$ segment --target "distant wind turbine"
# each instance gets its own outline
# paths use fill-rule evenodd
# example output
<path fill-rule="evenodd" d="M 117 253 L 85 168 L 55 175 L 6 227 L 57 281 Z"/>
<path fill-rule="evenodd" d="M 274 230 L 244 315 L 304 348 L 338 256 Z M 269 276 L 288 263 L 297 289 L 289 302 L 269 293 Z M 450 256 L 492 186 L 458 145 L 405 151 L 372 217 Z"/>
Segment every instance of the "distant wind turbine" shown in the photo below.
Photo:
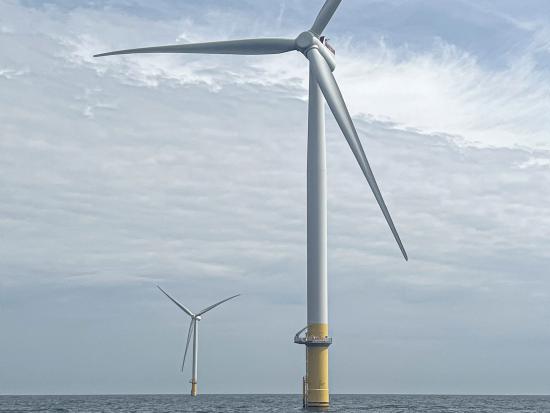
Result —
<path fill-rule="evenodd" d="M 274 38 L 247 39 L 188 44 L 181 44 L 114 51 L 95 55 L 100 56 L 141 53 L 190 53 L 213 54 L 256 55 L 278 54 L 293 51 L 301 52 L 309 60 L 309 99 L 308 122 L 307 175 L 307 327 L 299 332 L 305 331 L 305 336 L 296 335 L 294 342 L 306 345 L 306 375 L 304 379 L 304 402 L 305 406 L 320 407 L 329 406 L 328 365 L 328 348 L 332 341 L 328 334 L 327 257 L 327 228 L 325 119 L 323 95 L 334 116 L 375 197 L 385 219 L 405 259 L 408 257 L 375 179 L 353 122 L 332 72 L 335 68 L 335 51 L 327 42 L 326 36 L 321 36 L 342 0 L 326 0 L 315 21 L 310 29 L 299 34 L 295 39 Z"/>
<path fill-rule="evenodd" d="M 187 340 L 184 354 L 181 369 L 183 373 L 187 353 L 191 338 L 193 335 L 193 360 L 191 384 L 191 396 L 197 396 L 198 359 L 198 322 L 202 320 L 202 315 L 223 303 L 240 295 L 240 294 L 235 295 L 220 301 L 202 310 L 195 314 L 193 313 L 186 307 L 173 298 L 159 286 L 156 287 L 184 312 L 191 317 L 191 320 L 188 332 Z"/>

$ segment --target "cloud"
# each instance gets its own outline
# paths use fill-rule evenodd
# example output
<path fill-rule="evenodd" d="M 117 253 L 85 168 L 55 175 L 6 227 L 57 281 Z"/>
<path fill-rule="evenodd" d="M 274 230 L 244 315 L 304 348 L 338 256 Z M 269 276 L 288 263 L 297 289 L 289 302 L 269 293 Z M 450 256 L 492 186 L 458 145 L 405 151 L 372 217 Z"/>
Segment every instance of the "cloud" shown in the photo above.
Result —
<path fill-rule="evenodd" d="M 504 15 L 500 16 L 501 24 L 507 24 L 531 36 L 530 43 L 501 57 L 502 64 L 496 68 L 481 63 L 477 54 L 449 43 L 441 38 L 433 37 L 430 46 L 422 49 L 406 44 L 389 46 L 383 36 L 375 43 L 364 43 L 361 39 L 335 35 L 333 41 L 338 50 L 338 67 L 336 73 L 353 114 L 367 114 L 376 120 L 389 121 L 403 128 L 412 128 L 425 133 L 442 133 L 460 137 L 463 142 L 480 146 L 512 147 L 517 146 L 548 148 L 548 136 L 550 128 L 546 114 L 550 108 L 548 96 L 548 71 L 539 64 L 549 42 L 547 27 L 537 24 L 534 28 L 526 22 L 520 24 Z M 249 84 L 279 87 L 297 97 L 305 97 L 307 62 L 300 56 L 251 57 L 210 57 L 157 55 L 92 59 L 92 54 L 105 50 L 143 45 L 212 40 L 214 35 L 208 27 L 216 27 L 219 40 L 238 36 L 232 22 L 250 19 L 250 15 L 236 14 L 230 20 L 225 13 L 212 13 L 212 26 L 205 27 L 190 19 L 173 21 L 169 26 L 177 28 L 179 35 L 172 34 L 156 22 L 149 32 L 145 33 L 139 27 L 150 26 L 151 22 L 141 19 L 124 29 L 111 26 L 121 18 L 116 13 L 107 17 L 108 29 L 64 39 L 66 57 L 71 62 L 92 67 L 101 74 L 107 71 L 122 81 L 154 87 L 164 81 L 180 84 L 202 84 L 215 91 L 229 84 Z M 90 19 L 81 10 L 72 13 L 72 20 Z M 253 28 L 255 36 L 267 35 L 266 31 Z M 281 35 L 294 36 L 293 32 L 283 28 Z M 132 38 L 132 42 L 120 42 L 121 38 Z M 155 33 L 155 38 L 145 35 L 150 32 Z"/>
<path fill-rule="evenodd" d="M 6 392 L 180 392 L 177 367 L 185 326 L 152 287 L 158 282 L 191 306 L 201 307 L 233 292 L 243 292 L 242 302 L 213 315 L 205 326 L 204 387 L 213 392 L 294 392 L 303 372 L 303 351 L 293 345 L 291 336 L 303 326 L 305 317 L 305 244 L 306 62 L 300 54 L 264 58 L 178 57 L 172 56 L 93 59 L 91 54 L 114 48 L 171 41 L 204 40 L 214 36 L 263 35 L 270 13 L 253 20 L 245 5 L 231 16 L 228 7 L 208 2 L 203 13 L 183 14 L 199 20 L 178 20 L 162 8 L 129 10 L 122 6 L 74 7 L 73 3 L 30 7 L 4 1 L 0 16 L 9 16 L 17 32 L 1 37 L 0 67 L 28 72 L 2 81 L 0 135 L 0 317 L 7 338 L 0 345 L 0 388 Z M 339 66 L 336 72 L 383 193 L 412 260 L 405 264 L 335 121 L 327 114 L 328 153 L 330 314 L 335 343 L 331 351 L 334 391 L 375 392 L 534 392 L 547 386 L 548 310 L 546 269 L 549 258 L 549 153 L 544 144 L 545 74 L 527 55 L 505 67 L 489 68 L 473 54 L 443 40 L 431 41 L 422 50 L 381 41 L 368 48 L 334 24 Z M 276 14 L 284 10 L 281 34 L 292 33 L 291 24 L 311 11 L 288 3 L 285 10 L 270 4 Z M 264 381 L 227 383 L 230 372 L 239 369 L 245 377 L 264 377 Z M 37 367 L 27 354 L 43 354 Z M 524 367 L 502 362 L 521 358 Z M 487 377 L 487 371 L 498 371 L 498 379 Z M 222 341 L 231 358 L 217 347 Z M 350 19 L 342 9 L 338 18 Z"/>
<path fill-rule="evenodd" d="M 16 77 L 24 75 L 29 72 L 27 71 L 29 70 L 22 69 L 2 68 L 0 68 L 0 77 L 4 77 L 5 79 L 10 80 Z"/>

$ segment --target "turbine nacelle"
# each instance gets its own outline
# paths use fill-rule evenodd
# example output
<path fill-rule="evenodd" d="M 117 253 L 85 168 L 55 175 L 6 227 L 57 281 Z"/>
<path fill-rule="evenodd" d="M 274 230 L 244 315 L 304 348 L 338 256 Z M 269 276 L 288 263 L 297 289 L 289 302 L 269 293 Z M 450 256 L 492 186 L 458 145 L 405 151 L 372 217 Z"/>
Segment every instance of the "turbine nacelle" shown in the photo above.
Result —
<path fill-rule="evenodd" d="M 202 320 L 202 317 L 200 316 L 199 316 L 192 317 L 195 319 L 193 320 L 200 321 Z"/>
<path fill-rule="evenodd" d="M 336 55 L 336 52 L 333 46 L 327 41 L 330 39 L 325 36 L 321 36 L 319 39 L 328 50 L 334 55 Z"/>
<path fill-rule="evenodd" d="M 326 61 L 332 71 L 334 71 L 336 66 L 335 58 L 333 49 L 328 47 L 325 43 L 325 38 L 323 35 L 322 40 L 316 36 L 314 32 L 308 31 L 303 31 L 295 40 L 296 50 L 300 52 L 309 59 L 308 54 L 312 49 L 317 49 L 321 54 Z"/>

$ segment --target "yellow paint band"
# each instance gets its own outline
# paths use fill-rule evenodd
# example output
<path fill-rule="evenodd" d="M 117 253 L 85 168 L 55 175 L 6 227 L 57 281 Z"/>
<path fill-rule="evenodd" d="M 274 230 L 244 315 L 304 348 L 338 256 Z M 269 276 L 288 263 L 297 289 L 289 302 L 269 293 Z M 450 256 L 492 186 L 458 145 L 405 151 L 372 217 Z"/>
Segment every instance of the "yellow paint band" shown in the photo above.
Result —
<path fill-rule="evenodd" d="M 307 378 L 307 402 L 308 406 L 329 406 L 329 400 L 328 365 L 328 346 L 308 346 L 306 357 L 307 370 L 306 374 Z M 324 338 L 328 336 L 328 324 L 309 324 L 307 334 L 308 338 Z"/>

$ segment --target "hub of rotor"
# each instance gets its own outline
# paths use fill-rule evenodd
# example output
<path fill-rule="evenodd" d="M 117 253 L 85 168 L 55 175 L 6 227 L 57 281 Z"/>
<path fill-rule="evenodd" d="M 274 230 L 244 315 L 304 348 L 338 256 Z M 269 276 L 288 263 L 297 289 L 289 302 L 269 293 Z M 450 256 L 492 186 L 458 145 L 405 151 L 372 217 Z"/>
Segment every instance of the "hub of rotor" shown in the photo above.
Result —
<path fill-rule="evenodd" d="M 318 40 L 317 39 L 314 34 L 308 31 L 305 31 L 300 34 L 296 39 L 296 46 L 302 53 L 306 54 L 309 49 L 315 46 L 316 46 L 316 44 L 315 40 Z"/>
<path fill-rule="evenodd" d="M 305 31 L 298 36 L 295 41 L 296 49 L 300 51 L 304 56 L 308 57 L 308 52 L 313 49 L 317 49 L 321 54 L 328 64 L 331 70 L 334 71 L 336 63 L 335 60 L 335 52 L 333 48 L 328 44 L 325 35 L 318 39 L 311 31 Z"/>

